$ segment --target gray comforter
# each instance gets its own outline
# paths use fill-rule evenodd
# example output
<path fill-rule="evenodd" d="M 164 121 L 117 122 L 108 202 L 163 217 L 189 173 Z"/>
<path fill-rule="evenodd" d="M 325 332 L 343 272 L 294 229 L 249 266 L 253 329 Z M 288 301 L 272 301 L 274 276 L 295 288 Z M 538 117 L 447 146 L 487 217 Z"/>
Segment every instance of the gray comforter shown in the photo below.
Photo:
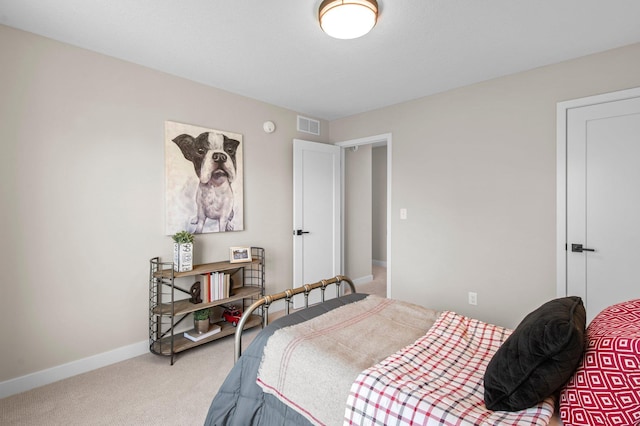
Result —
<path fill-rule="evenodd" d="M 315 317 L 343 305 L 365 298 L 368 294 L 350 294 L 337 299 L 332 299 L 320 305 L 313 306 L 307 309 L 295 312 L 285 317 L 280 318 L 262 330 L 244 352 L 223 383 L 218 393 L 214 398 L 205 421 L 205 425 L 234 426 L 265 425 L 271 426 L 280 425 L 309 425 L 308 420 L 297 412 L 287 406 L 271 395 L 263 393 L 262 389 L 256 384 L 256 380 L 264 346 L 271 335 L 278 329 L 302 322 Z"/>

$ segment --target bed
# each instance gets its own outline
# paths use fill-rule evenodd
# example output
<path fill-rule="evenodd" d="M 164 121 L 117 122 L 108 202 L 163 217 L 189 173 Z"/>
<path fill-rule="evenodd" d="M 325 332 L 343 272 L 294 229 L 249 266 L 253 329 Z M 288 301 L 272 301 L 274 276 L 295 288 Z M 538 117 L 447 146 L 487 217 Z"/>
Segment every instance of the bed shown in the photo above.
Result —
<path fill-rule="evenodd" d="M 580 390 L 567 394 L 567 382 L 573 383 L 574 373 L 581 364 L 588 343 L 584 307 L 579 297 L 568 297 L 551 300 L 527 315 L 514 331 L 447 311 L 437 311 L 400 301 L 356 293 L 352 282 L 346 276 L 337 277 L 260 299 L 245 312 L 247 316 L 255 309 L 265 309 L 265 325 L 268 317 L 268 307 L 275 300 L 286 299 L 287 315 L 264 327 L 242 354 L 242 319 L 236 334 L 236 363 L 211 403 L 205 425 L 407 425 L 411 424 L 478 425 L 561 425 L 560 415 L 577 426 L 585 418 L 584 403 L 576 403 Z M 322 303 L 289 314 L 289 304 L 294 295 L 304 293 L 306 301 L 309 292 L 319 288 L 323 294 Z M 324 290 L 334 284 L 341 295 L 341 287 L 350 287 L 350 293 L 324 302 Z M 636 406 L 628 415 L 640 420 L 640 407 Z M 640 401 L 640 385 L 632 390 Z M 557 403 L 564 398 L 564 414 Z M 628 398 L 619 404 L 629 408 Z M 568 399 L 577 407 L 571 408 Z"/>

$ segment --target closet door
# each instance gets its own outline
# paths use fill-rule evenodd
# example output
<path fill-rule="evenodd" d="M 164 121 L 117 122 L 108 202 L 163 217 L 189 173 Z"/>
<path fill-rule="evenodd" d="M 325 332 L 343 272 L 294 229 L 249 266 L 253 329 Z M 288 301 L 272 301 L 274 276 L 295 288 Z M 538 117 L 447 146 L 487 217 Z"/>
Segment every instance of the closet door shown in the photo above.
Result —
<path fill-rule="evenodd" d="M 636 92 L 624 91 L 621 99 L 605 99 L 591 98 L 591 103 L 572 105 L 565 109 L 566 125 L 565 147 L 566 157 L 564 176 L 566 180 L 565 207 L 566 211 L 565 222 L 564 259 L 566 275 L 564 282 L 566 294 L 581 296 L 585 302 L 588 322 L 608 305 L 640 297 L 640 92 L 634 97 L 628 97 Z"/>

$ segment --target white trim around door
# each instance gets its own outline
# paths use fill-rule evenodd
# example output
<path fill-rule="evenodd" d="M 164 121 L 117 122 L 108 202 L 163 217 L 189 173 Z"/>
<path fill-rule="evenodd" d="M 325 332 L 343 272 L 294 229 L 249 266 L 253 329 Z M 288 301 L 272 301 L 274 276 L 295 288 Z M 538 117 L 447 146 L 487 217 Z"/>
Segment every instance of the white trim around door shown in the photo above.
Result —
<path fill-rule="evenodd" d="M 569 110 L 577 108 L 640 97 L 640 88 L 635 88 L 561 102 L 557 103 L 557 241 L 556 245 L 557 255 L 557 297 L 563 297 L 568 295 L 567 286 L 567 191 L 567 130 L 568 126 L 567 119 Z"/>
<path fill-rule="evenodd" d="M 387 236 L 387 245 L 386 249 L 387 259 L 386 263 L 387 285 L 387 297 L 391 298 L 392 290 L 391 270 L 392 266 L 391 243 L 392 232 L 391 227 L 392 184 L 392 133 L 386 133 L 377 135 L 338 142 L 333 144 L 343 149 L 362 145 L 387 146 L 387 224 L 386 228 Z M 342 164 L 342 183 L 344 186 L 344 158 Z M 344 227 L 342 230 L 342 242 L 344 245 Z M 343 257 L 345 252 L 343 247 L 342 251 Z M 344 198 L 344 187 L 342 192 Z M 344 199 L 342 205 L 344 209 Z M 342 264 L 344 266 L 344 258 Z M 344 156 L 344 152 L 341 154 Z"/>

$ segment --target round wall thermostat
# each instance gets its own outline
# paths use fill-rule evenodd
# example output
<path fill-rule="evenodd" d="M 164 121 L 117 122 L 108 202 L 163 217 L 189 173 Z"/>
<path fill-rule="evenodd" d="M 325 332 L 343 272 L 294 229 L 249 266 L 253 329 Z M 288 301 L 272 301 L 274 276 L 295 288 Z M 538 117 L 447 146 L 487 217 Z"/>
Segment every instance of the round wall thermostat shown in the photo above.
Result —
<path fill-rule="evenodd" d="M 270 121 L 266 121 L 263 125 L 263 128 L 266 133 L 271 133 L 275 131 L 275 126 L 274 122 Z"/>

